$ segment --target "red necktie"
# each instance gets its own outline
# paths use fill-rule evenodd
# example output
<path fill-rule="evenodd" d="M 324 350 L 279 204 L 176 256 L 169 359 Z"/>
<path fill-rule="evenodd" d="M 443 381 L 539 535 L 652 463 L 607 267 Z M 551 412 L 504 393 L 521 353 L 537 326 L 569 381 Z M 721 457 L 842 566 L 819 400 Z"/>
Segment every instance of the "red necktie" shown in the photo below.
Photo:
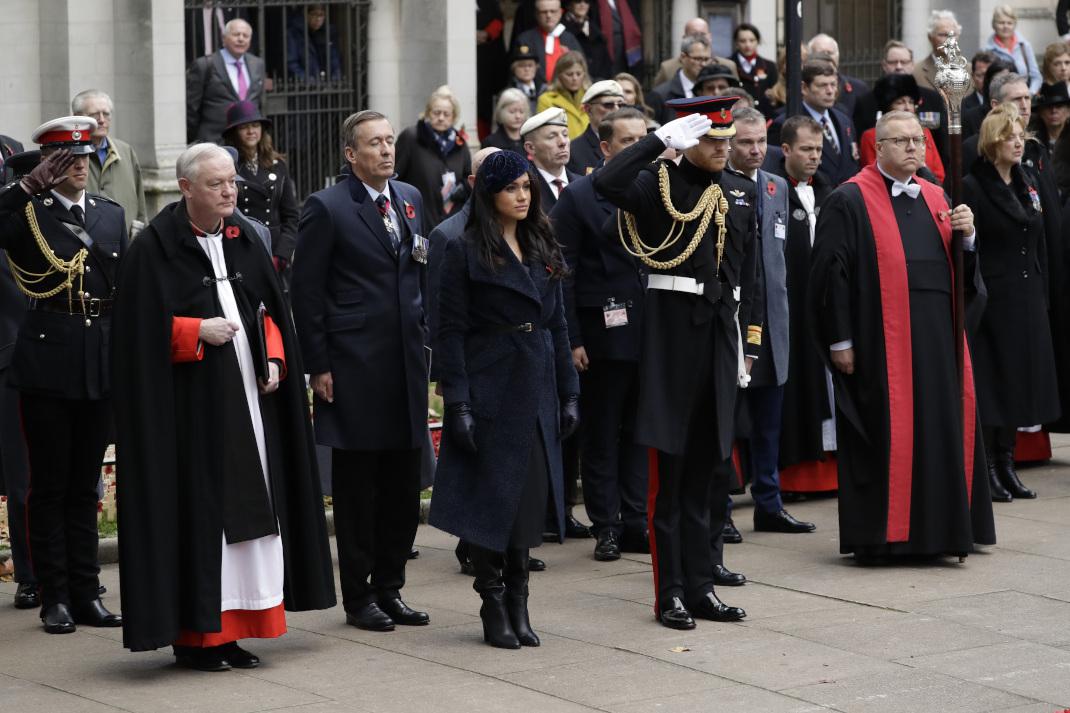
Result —
<path fill-rule="evenodd" d="M 564 188 L 565 184 L 563 180 L 558 178 L 551 181 L 555 188 L 557 197 L 559 198 Z"/>

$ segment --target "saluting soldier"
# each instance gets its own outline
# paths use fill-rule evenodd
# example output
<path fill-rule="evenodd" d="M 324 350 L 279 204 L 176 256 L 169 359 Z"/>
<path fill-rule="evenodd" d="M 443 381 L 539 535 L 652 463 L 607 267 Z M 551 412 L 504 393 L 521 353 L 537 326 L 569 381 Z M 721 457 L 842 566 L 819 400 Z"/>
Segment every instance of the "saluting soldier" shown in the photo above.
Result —
<path fill-rule="evenodd" d="M 47 633 L 74 632 L 76 624 L 120 627 L 121 617 L 108 611 L 100 601 L 97 563 L 96 488 L 111 423 L 108 351 L 112 301 L 117 270 L 128 241 L 123 208 L 104 196 L 86 194 L 89 156 L 94 150 L 90 136 L 97 122 L 90 117 L 70 116 L 46 122 L 31 135 L 41 147 L 42 161 L 21 179 L 0 188 L 0 247 L 6 248 L 15 285 L 32 301 L 15 343 L 9 379 L 18 391 L 32 479 L 27 504 L 32 563 L 40 587 L 41 617 Z"/>
<path fill-rule="evenodd" d="M 746 384 L 750 361 L 757 356 L 761 338 L 762 308 L 753 182 L 725 174 L 729 139 L 735 133 L 731 111 L 735 97 L 697 97 L 666 102 L 679 116 L 617 155 L 592 177 L 596 190 L 620 208 L 621 239 L 649 270 L 640 352 L 636 441 L 657 451 L 649 477 L 652 526 L 649 533 L 656 587 L 655 614 L 664 626 L 677 629 L 695 628 L 693 616 L 720 621 L 737 621 L 746 615 L 742 609 L 725 605 L 715 595 L 709 543 L 709 500 L 715 467 L 731 454 L 737 383 Z M 680 164 L 656 159 L 667 147 L 684 152 Z M 745 351 L 740 324 L 748 325 Z"/>

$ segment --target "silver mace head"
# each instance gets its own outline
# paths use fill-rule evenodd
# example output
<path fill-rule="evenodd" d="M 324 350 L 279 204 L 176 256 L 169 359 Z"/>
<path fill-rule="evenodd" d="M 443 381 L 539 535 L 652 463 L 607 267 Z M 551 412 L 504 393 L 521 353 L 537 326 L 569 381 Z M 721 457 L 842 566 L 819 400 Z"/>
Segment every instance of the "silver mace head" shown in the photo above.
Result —
<path fill-rule="evenodd" d="M 961 102 L 972 89 L 972 79 L 967 60 L 960 52 L 955 33 L 951 31 L 941 47 L 943 57 L 933 55 L 937 68 L 934 83 L 943 98 L 949 114 L 949 133 L 957 133 L 961 131 L 959 118 Z"/>

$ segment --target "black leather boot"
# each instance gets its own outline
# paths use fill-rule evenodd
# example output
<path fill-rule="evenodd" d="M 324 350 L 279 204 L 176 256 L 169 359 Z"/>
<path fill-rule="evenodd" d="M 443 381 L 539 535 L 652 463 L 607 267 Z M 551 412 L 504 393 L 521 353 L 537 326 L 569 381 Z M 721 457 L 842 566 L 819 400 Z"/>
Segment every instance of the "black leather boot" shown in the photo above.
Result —
<path fill-rule="evenodd" d="M 528 589 L 529 573 L 528 569 L 529 549 L 510 548 L 506 553 L 506 570 L 505 575 L 506 597 L 506 607 L 513 630 L 520 644 L 524 646 L 537 647 L 541 642 L 531 627 L 529 618 L 528 607 L 529 587 Z"/>
<path fill-rule="evenodd" d="M 1000 480 L 997 470 L 994 452 L 986 448 L 985 452 L 987 463 L 987 468 L 990 484 L 991 498 L 993 502 L 1010 502 L 1014 499 L 1009 491 L 1005 488 Z"/>
<path fill-rule="evenodd" d="M 1013 497 L 1023 499 L 1035 499 L 1038 495 L 1022 483 L 1016 471 L 1014 461 L 1014 450 L 1013 446 L 1009 448 L 1001 447 L 996 453 L 996 469 L 998 477 L 1002 484 Z"/>
<path fill-rule="evenodd" d="M 473 587 L 480 595 L 483 602 L 480 610 L 485 642 L 495 647 L 507 649 L 519 649 L 521 645 L 512 627 L 505 603 L 506 592 L 502 573 L 505 555 L 471 544 L 469 550 L 469 556 L 475 572 Z"/>

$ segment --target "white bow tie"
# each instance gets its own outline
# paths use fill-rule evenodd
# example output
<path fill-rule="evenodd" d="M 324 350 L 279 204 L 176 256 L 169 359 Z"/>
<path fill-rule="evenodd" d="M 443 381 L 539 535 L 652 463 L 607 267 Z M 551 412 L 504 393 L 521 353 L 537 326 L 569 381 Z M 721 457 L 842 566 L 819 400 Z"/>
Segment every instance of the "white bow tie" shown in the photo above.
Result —
<path fill-rule="evenodd" d="M 913 182 L 905 184 L 902 182 L 897 180 L 892 182 L 891 195 L 893 198 L 905 193 L 912 199 L 916 199 L 921 191 L 921 186 L 917 182 Z"/>

